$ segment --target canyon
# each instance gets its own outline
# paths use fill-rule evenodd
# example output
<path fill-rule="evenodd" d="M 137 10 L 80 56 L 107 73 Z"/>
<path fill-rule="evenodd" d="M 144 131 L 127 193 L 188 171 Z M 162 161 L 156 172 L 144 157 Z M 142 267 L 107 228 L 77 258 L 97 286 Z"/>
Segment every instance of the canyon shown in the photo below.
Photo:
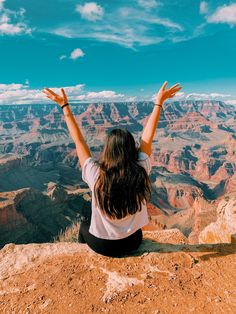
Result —
<path fill-rule="evenodd" d="M 71 224 L 82 217 L 90 214 L 91 193 L 81 177 L 81 170 L 73 141 L 70 137 L 63 115 L 59 107 L 53 104 L 36 105 L 0 105 L 0 247 L 11 242 L 20 244 L 34 242 L 39 243 L 52 241 L 61 230 L 65 230 Z M 191 243 L 198 243 L 200 233 L 208 225 L 217 221 L 218 207 L 222 201 L 233 202 L 236 191 L 236 107 L 219 101 L 182 101 L 178 102 L 166 103 L 163 108 L 154 138 L 151 158 L 152 170 L 150 176 L 152 184 L 152 196 L 148 209 L 151 223 L 143 229 L 150 230 L 162 230 L 168 228 L 179 228 Z M 133 134 L 138 147 L 143 128 L 153 107 L 153 102 L 113 103 L 71 104 L 71 108 L 94 157 L 98 158 L 101 151 L 106 133 L 113 128 L 127 128 Z"/>

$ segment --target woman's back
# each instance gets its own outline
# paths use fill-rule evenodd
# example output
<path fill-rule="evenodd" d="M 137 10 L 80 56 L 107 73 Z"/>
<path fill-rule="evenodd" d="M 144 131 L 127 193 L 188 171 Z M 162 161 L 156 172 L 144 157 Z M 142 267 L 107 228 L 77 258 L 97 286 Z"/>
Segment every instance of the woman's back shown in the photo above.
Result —
<path fill-rule="evenodd" d="M 120 239 L 125 238 L 133 233 L 145 225 L 149 222 L 146 204 L 146 201 L 142 202 L 141 210 L 132 215 L 127 215 L 123 218 L 119 219 L 112 219 L 103 213 L 100 209 L 95 200 L 95 196 L 94 189 L 95 183 L 99 174 L 99 166 L 93 157 L 89 157 L 85 162 L 82 168 L 82 179 L 87 183 L 90 188 L 92 192 L 92 211 L 91 222 L 89 232 L 95 236 L 104 239 Z M 150 157 L 146 153 L 142 152 L 138 152 L 138 156 L 137 163 L 145 169 L 149 176 L 151 169 Z M 119 196 L 122 198 L 122 195 Z"/>

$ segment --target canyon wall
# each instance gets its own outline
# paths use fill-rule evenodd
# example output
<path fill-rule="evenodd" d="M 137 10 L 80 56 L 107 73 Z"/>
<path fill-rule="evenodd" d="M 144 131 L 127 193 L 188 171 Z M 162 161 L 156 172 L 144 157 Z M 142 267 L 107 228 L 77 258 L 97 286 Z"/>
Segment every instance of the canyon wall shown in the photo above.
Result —
<path fill-rule="evenodd" d="M 154 138 L 151 158 L 152 168 L 150 176 L 152 184 L 152 198 L 149 207 L 151 222 L 148 228 L 159 230 L 168 227 L 177 227 L 192 241 L 198 241 L 198 235 L 206 225 L 216 220 L 218 203 L 227 195 L 236 191 L 236 111 L 235 106 L 227 105 L 219 101 L 184 101 L 164 104 Z M 14 238 L 10 237 L 9 241 L 19 239 L 22 231 L 22 240 L 27 231 L 30 239 L 40 219 L 36 223 L 31 221 L 26 213 L 32 211 L 32 217 L 36 211 L 48 219 L 45 204 L 52 209 L 52 201 L 48 195 L 48 185 L 52 182 L 67 193 L 80 191 L 89 187 L 81 179 L 81 168 L 78 161 L 75 145 L 69 135 L 63 114 L 57 106 L 58 105 L 0 105 L 0 220 L 1 230 L 11 230 L 8 235 L 14 231 L 18 236 Z M 103 146 L 105 134 L 113 128 L 123 127 L 129 129 L 133 134 L 138 145 L 143 128 L 153 107 L 153 103 L 149 102 L 118 103 L 72 104 L 71 108 L 76 120 L 84 135 L 94 157 L 98 158 Z M 62 193 L 65 198 L 60 200 L 62 209 L 58 211 L 59 217 L 64 212 L 70 211 L 66 194 Z M 64 229 L 68 225 L 64 214 L 57 226 L 56 230 Z M 13 199 L 15 194 L 24 195 L 25 202 L 21 201 L 21 207 Z M 56 231 L 52 228 L 51 232 L 46 230 L 45 234 L 55 235 Z M 83 207 L 79 206 L 78 213 L 83 213 Z M 79 192 L 81 200 L 85 192 Z M 34 209 L 27 205 L 31 203 L 34 205 Z M 72 221 L 75 215 L 70 214 Z M 50 209 L 49 212 L 58 212 Z"/>

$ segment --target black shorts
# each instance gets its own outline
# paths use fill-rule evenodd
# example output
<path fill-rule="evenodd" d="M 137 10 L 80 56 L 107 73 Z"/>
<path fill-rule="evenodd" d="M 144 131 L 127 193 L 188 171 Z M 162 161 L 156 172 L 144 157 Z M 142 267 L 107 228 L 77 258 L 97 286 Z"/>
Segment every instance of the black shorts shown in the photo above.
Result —
<path fill-rule="evenodd" d="M 78 238 L 78 243 L 87 243 L 88 246 L 97 253 L 107 256 L 114 257 L 120 257 L 128 254 L 132 251 L 137 249 L 142 242 L 143 236 L 141 228 L 129 236 L 123 239 L 111 240 L 99 238 L 96 237 L 89 232 L 90 223 L 89 219 L 81 222 L 80 227 Z"/>

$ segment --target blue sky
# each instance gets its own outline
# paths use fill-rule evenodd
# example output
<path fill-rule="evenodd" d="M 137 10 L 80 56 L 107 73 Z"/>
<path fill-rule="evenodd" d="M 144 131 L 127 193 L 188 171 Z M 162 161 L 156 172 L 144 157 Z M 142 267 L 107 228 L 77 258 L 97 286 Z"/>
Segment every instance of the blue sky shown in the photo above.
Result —
<path fill-rule="evenodd" d="M 23 0 L 0 0 L 0 103 L 30 103 L 47 101 L 41 91 L 42 87 L 66 87 L 72 101 L 128 100 L 151 99 L 164 80 L 168 80 L 170 84 L 180 82 L 183 87 L 183 93 L 178 96 L 180 99 L 187 98 L 201 99 L 210 98 L 224 99 L 230 103 L 236 103 L 236 1 L 160 0 L 139 0 L 121 1 L 103 0 L 98 1 L 52 0 L 43 1 Z"/>

